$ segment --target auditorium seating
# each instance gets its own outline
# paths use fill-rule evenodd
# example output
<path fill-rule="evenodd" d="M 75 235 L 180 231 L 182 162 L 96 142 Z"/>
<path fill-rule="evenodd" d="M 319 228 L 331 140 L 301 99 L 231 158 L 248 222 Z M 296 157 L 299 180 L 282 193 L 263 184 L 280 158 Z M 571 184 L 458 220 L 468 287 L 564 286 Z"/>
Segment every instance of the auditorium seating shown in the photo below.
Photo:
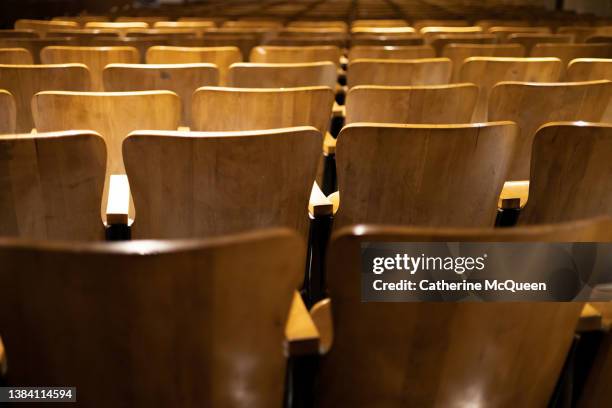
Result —
<path fill-rule="evenodd" d="M 337 69 L 335 63 L 329 62 L 297 63 L 267 64 L 268 63 L 236 63 L 231 65 L 229 71 L 228 86 L 240 88 L 289 88 L 315 86 L 326 86 L 334 90 L 337 82 Z"/>
<path fill-rule="evenodd" d="M 252 49 L 250 56 L 249 61 L 253 63 L 306 63 L 328 61 L 338 65 L 341 57 L 341 52 L 339 48 L 335 46 L 259 46 Z"/>
<path fill-rule="evenodd" d="M 569 81 L 587 81 L 607 79 L 612 81 L 612 59 L 583 58 L 579 58 L 571 61 L 568 67 L 566 79 Z"/>
<path fill-rule="evenodd" d="M 0 48 L 0 64 L 27 65 L 33 64 L 33 60 L 31 54 L 27 49 L 23 48 Z"/>
<path fill-rule="evenodd" d="M 445 58 L 449 58 L 452 62 L 453 67 L 452 82 L 459 82 L 462 65 L 467 58 L 474 57 L 502 57 L 519 58 L 525 56 L 525 50 L 521 45 L 517 44 L 458 44 L 454 43 L 446 45 L 443 49 L 441 56 Z"/>
<path fill-rule="evenodd" d="M 381 59 L 362 59 L 354 60 L 349 63 L 347 74 L 347 83 L 349 88 L 359 85 L 376 85 L 399 86 L 422 85 L 434 85 L 447 84 L 450 80 L 452 65 L 451 61 L 446 58 L 431 58 L 429 59 L 397 60 Z"/>
<path fill-rule="evenodd" d="M 534 46 L 530 55 L 532 57 L 555 57 L 561 59 L 564 69 L 573 60 L 579 58 L 612 58 L 612 44 L 538 44 Z M 566 75 L 563 71 L 562 78 Z"/>
<path fill-rule="evenodd" d="M 426 45 L 420 46 L 355 46 L 350 48 L 348 55 L 348 60 L 363 59 L 412 59 L 435 58 L 436 56 L 435 50 L 433 47 Z"/>
<path fill-rule="evenodd" d="M 0 89 L 0 134 L 7 134 L 14 133 L 16 128 L 16 110 L 14 98 L 12 94 L 4 89 Z"/>
<path fill-rule="evenodd" d="M 527 55 L 529 55 L 536 44 L 546 44 L 557 43 L 568 44 L 573 42 L 575 38 L 571 35 L 563 34 L 553 34 L 531 33 L 516 33 L 508 36 L 507 43 L 517 43 L 523 45 L 526 51 Z"/>

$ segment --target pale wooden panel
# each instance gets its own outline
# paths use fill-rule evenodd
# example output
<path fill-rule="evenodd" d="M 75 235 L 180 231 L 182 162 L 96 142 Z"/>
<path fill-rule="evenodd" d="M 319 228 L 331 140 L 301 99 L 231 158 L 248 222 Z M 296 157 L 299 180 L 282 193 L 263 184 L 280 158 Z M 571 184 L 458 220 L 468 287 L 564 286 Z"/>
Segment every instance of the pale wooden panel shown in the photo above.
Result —
<path fill-rule="evenodd" d="M 85 15 L 80 15 L 78 16 L 65 16 L 53 17 L 51 21 L 63 21 L 76 22 L 80 26 L 84 26 L 88 22 L 107 22 L 110 20 L 108 16 Z"/>
<path fill-rule="evenodd" d="M 37 32 L 42 38 L 46 36 L 47 31 L 54 29 L 74 29 L 79 27 L 78 23 L 69 21 L 58 21 L 38 20 L 20 19 L 15 22 L 14 28 L 20 30 L 33 30 Z"/>
<path fill-rule="evenodd" d="M 0 134 L 14 133 L 16 128 L 16 107 L 14 98 L 12 94 L 4 89 L 0 89 Z"/>
<path fill-rule="evenodd" d="M 300 21 L 293 21 L 287 23 L 287 27 L 306 28 L 337 28 L 342 29 L 347 32 L 348 26 L 346 22 L 338 20 L 339 21 L 328 21 L 330 20 L 322 21 L 310 21 L 302 20 Z"/>
<path fill-rule="evenodd" d="M 331 89 L 335 89 L 337 81 L 337 68 L 335 64 L 331 62 L 315 62 L 313 63 L 285 63 L 281 64 L 247 63 L 240 63 L 232 64 L 229 71 L 228 86 L 232 87 L 247 88 L 289 88 L 315 86 L 325 86 Z"/>
<path fill-rule="evenodd" d="M 507 180 L 525 180 L 529 179 L 530 170 L 531 148 L 537 129 L 545 123 L 557 121 L 575 121 L 580 120 L 592 122 L 601 121 L 612 95 L 612 81 L 595 81 L 575 83 L 541 83 L 503 82 L 493 87 L 489 98 L 488 115 L 488 120 L 510 120 L 518 124 L 520 132 Z"/>
<path fill-rule="evenodd" d="M 163 130 L 176 130 L 180 122 L 180 98 L 174 93 L 167 91 L 156 91 L 113 93 L 79 92 L 48 92 L 38 93 L 32 100 L 32 107 L 36 126 L 39 132 L 78 129 L 89 129 L 97 131 L 106 141 L 108 155 L 106 168 L 107 178 L 104 188 L 103 202 L 100 208 L 104 220 L 108 191 L 108 177 L 113 174 L 125 174 L 122 156 L 122 142 L 131 131 L 144 129 Z"/>
<path fill-rule="evenodd" d="M 482 122 L 487 120 L 487 109 L 489 97 L 492 88 L 498 83 L 504 81 L 547 82 L 555 82 L 559 80 L 562 68 L 560 60 L 555 58 L 515 58 L 493 57 L 472 57 L 465 60 L 461 67 L 459 78 L 459 82 L 467 82 L 477 84 L 480 90 L 479 98 L 473 118 L 474 122 Z"/>
<path fill-rule="evenodd" d="M 203 131 L 235 131 L 260 130 L 300 126 L 313 126 L 323 134 L 327 132 L 331 115 L 334 98 L 334 92 L 327 87 L 315 87 L 276 89 L 218 88 L 205 87 L 197 90 L 194 95 L 192 116 L 194 121 L 192 130 Z"/>
<path fill-rule="evenodd" d="M 54 38 L 0 38 L 0 47 L 5 48 L 24 48 L 29 51 L 33 59 L 34 64 L 41 64 L 40 53 L 42 49 L 48 46 L 57 46 L 62 45 L 66 46 L 73 45 L 78 45 L 78 40 L 74 38 L 61 38 L 58 37 Z"/>
<path fill-rule="evenodd" d="M 497 41 L 495 36 L 490 34 L 435 34 L 430 36 L 429 43 L 436 51 L 436 56 L 441 56 L 444 48 L 449 45 L 456 44 L 495 44 Z"/>
<path fill-rule="evenodd" d="M 584 58 L 579 58 L 571 61 L 568 67 L 566 79 L 571 82 L 601 80 L 605 79 L 612 80 L 612 59 Z"/>
<path fill-rule="evenodd" d="M 341 54 L 339 47 L 335 46 L 269 46 L 259 46 L 252 49 L 250 56 L 250 62 L 259 63 L 305 63 L 312 62 L 329 61 L 338 66 Z"/>
<path fill-rule="evenodd" d="M 476 21 L 474 25 L 482 27 L 485 32 L 488 32 L 489 28 L 494 27 L 501 27 L 506 26 L 510 27 L 525 26 L 529 26 L 529 22 L 524 20 L 517 20 L 495 19 L 485 19 Z"/>
<path fill-rule="evenodd" d="M 408 25 L 407 21 L 402 19 L 357 19 L 352 22 L 351 27 L 407 27 Z"/>
<path fill-rule="evenodd" d="M 0 38 L 26 38 L 35 39 L 40 37 L 37 32 L 33 30 L 29 29 L 20 30 L 10 29 L 0 29 Z"/>
<path fill-rule="evenodd" d="M 565 78 L 565 69 L 572 60 L 579 58 L 612 58 L 612 44 L 538 44 L 533 47 L 531 54 L 532 57 L 555 57 L 561 59 L 563 66 L 562 78 Z"/>
<path fill-rule="evenodd" d="M 250 29 L 254 28 L 267 29 L 279 29 L 283 26 L 282 22 L 275 20 L 261 20 L 247 20 L 231 21 L 227 21 L 223 22 L 222 27 L 227 28 L 246 28 Z"/>
<path fill-rule="evenodd" d="M 362 59 L 410 59 L 435 58 L 435 50 L 430 46 L 425 45 L 421 46 L 352 46 L 348 55 L 349 60 Z"/>
<path fill-rule="evenodd" d="M 521 45 L 517 44 L 447 44 L 442 50 L 441 56 L 450 59 L 453 65 L 453 72 L 451 82 L 460 82 L 460 73 L 462 65 L 467 58 L 474 57 L 501 57 L 520 58 L 525 56 L 525 50 Z"/>
<path fill-rule="evenodd" d="M 569 34 L 556 34 L 534 33 L 516 33 L 509 36 L 507 40 L 508 43 L 514 43 L 521 44 L 525 49 L 528 56 L 536 44 L 550 44 L 554 43 L 569 44 L 574 41 L 574 36 Z"/>
<path fill-rule="evenodd" d="M 240 51 L 237 47 L 230 46 L 226 47 L 184 47 L 162 46 L 153 46 L 148 49 L 146 55 L 146 62 L 149 64 L 172 64 L 195 63 L 211 63 L 216 65 L 219 70 L 219 84 L 223 86 L 227 83 L 227 77 L 230 65 L 242 61 L 242 55 Z"/>
<path fill-rule="evenodd" d="M 446 34 L 479 34 L 483 33 L 482 27 L 472 26 L 453 27 L 447 26 L 428 26 L 420 29 L 419 32 L 424 38 L 426 43 L 436 36 Z"/>
<path fill-rule="evenodd" d="M 85 24 L 85 28 L 96 29 L 110 29 L 117 30 L 121 35 L 125 35 L 126 32 L 130 29 L 145 29 L 149 27 L 149 24 L 145 22 L 88 22 Z"/>
<path fill-rule="evenodd" d="M 100 214 L 106 162 L 106 149 L 104 141 L 98 134 L 90 131 L 74 131 L 68 132 L 28 134 L 5 136 L 0 136 L 0 190 L 0 236 L 8 236 L 46 240 L 104 240 L 104 230 Z"/>
<path fill-rule="evenodd" d="M 590 26 L 562 26 L 557 29 L 557 34 L 566 34 L 573 35 L 576 43 L 584 43 L 587 38 L 597 34 L 598 27 Z"/>
<path fill-rule="evenodd" d="M 540 128 L 534 139 L 532 154 L 529 199 L 519 219 L 520 224 L 550 223 L 582 219 L 602 215 L 612 216 L 612 163 L 609 158 L 612 151 L 612 126 L 607 124 L 564 123 L 557 125 L 553 124 Z"/>
<path fill-rule="evenodd" d="M 213 21 L 156 21 L 153 26 L 155 28 L 185 28 L 201 30 L 202 29 L 215 28 L 216 26 Z"/>
<path fill-rule="evenodd" d="M 419 229 L 400 227 L 352 227 L 338 232 L 330 247 L 327 280 L 332 299 L 334 326 L 334 342 L 331 350 L 322 361 L 315 393 L 318 407 L 361 406 L 380 406 L 383 400 L 385 407 L 446 407 L 487 405 L 499 407 L 542 407 L 547 406 L 573 339 L 582 304 L 541 302 L 535 303 L 361 303 L 361 245 L 370 242 L 451 242 L 474 241 L 492 242 L 557 241 L 565 242 L 610 240 L 610 223 L 601 221 L 539 228 L 452 230 L 435 228 Z M 527 279 L 533 279 L 539 271 L 527 271 L 532 273 Z"/>
<path fill-rule="evenodd" d="M 43 64 L 56 64 L 79 63 L 86 65 L 89 69 L 91 76 L 91 87 L 92 91 L 100 92 L 104 90 L 103 85 L 103 71 L 106 65 L 114 63 L 137 64 L 140 59 L 138 50 L 133 47 L 97 47 L 65 46 L 50 46 L 44 48 L 41 52 L 41 60 Z"/>
<path fill-rule="evenodd" d="M 357 37 L 365 35 L 378 35 L 391 37 L 398 36 L 396 35 L 402 36 L 408 34 L 415 34 L 416 30 L 411 27 L 352 27 L 351 30 L 351 36 Z"/>
<path fill-rule="evenodd" d="M 455 19 L 450 20 L 448 19 L 444 20 L 436 19 L 438 20 L 430 19 L 422 19 L 413 21 L 413 27 L 419 32 L 426 27 L 467 27 L 469 23 L 465 20 Z"/>
<path fill-rule="evenodd" d="M 120 23 L 139 23 L 143 22 L 152 27 L 155 23 L 162 21 L 166 21 L 170 19 L 166 16 L 120 16 L 115 19 L 115 22 Z"/>
<path fill-rule="evenodd" d="M 305 237 L 308 230 L 308 216 L 307 205 L 321 152 L 322 138 L 321 133 L 310 127 L 252 132 L 211 133 L 197 132 L 135 132 L 124 141 L 125 164 L 137 212 L 132 232 L 134 238 L 177 238 L 204 237 L 277 226 L 282 226 L 297 230 Z"/>
<path fill-rule="evenodd" d="M 28 50 L 24 48 L 0 48 L 0 64 L 26 65 L 30 65 L 33 64 L 32 56 Z"/>
<path fill-rule="evenodd" d="M 550 27 L 540 27 L 518 26 L 514 27 L 506 26 L 495 26 L 489 28 L 488 32 L 497 36 L 499 41 L 503 43 L 507 41 L 508 37 L 513 34 L 522 33 L 535 33 L 550 34 L 551 32 Z"/>
<path fill-rule="evenodd" d="M 17 112 L 16 133 L 29 133 L 34 127 L 31 103 L 33 97 L 37 92 L 52 90 L 77 91 L 90 91 L 90 74 L 88 68 L 81 64 L 67 64 L 63 65 L 0 66 L 0 88 L 9 90 L 15 98 Z"/>
<path fill-rule="evenodd" d="M 338 138 L 336 156 L 340 204 L 334 223 L 334 228 L 352 224 L 372 223 L 431 226 L 493 227 L 497 209 L 497 201 L 505 180 L 517 132 L 516 126 L 508 122 L 486 125 L 413 125 L 357 124 L 345 126 Z"/>
<path fill-rule="evenodd" d="M 469 123 L 471 119 L 478 96 L 478 88 L 471 84 L 456 84 L 450 85 L 403 87 L 360 86 L 352 88 L 346 96 L 346 124 L 359 122 L 392 123 L 437 124 Z"/>
<path fill-rule="evenodd" d="M 446 58 L 434 58 L 432 59 L 398 60 L 366 59 L 355 60 L 349 63 L 347 74 L 347 83 L 349 87 L 360 85 L 404 86 L 419 85 L 434 85 L 447 84 L 450 79 L 452 67 L 451 61 Z"/>
<path fill-rule="evenodd" d="M 198 407 L 281 407 L 283 400 L 286 360 L 283 354 L 284 329 L 294 292 L 303 275 L 305 247 L 299 236 L 284 229 L 204 241 L 147 243 L 131 242 L 114 245 L 40 245 L 27 247 L 21 244 L 4 243 L 0 249 L 0 284 L 7 289 L 0 300 L 0 324 L 10 366 L 10 385 L 72 384 L 78 388 L 79 404 L 90 407 L 117 407 L 122 405 L 140 408 L 156 406 L 193 408 Z"/>
<path fill-rule="evenodd" d="M 191 103 L 193 94 L 198 87 L 218 85 L 219 72 L 216 66 L 212 64 L 164 64 L 160 65 L 150 64 L 109 64 L 104 70 L 103 74 L 105 91 L 113 92 L 160 90 L 169 90 L 176 93 L 181 99 L 182 113 L 181 125 L 190 127 L 192 122 L 191 117 Z"/>

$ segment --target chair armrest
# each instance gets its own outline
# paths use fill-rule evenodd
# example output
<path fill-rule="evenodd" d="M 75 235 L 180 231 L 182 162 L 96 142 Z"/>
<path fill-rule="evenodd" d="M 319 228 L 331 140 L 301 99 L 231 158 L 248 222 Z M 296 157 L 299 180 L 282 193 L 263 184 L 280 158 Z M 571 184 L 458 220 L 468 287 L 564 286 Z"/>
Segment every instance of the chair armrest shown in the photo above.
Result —
<path fill-rule="evenodd" d="M 326 155 L 331 155 L 335 154 L 337 139 L 332 136 L 328 131 L 325 135 L 323 145 L 323 153 Z"/>
<path fill-rule="evenodd" d="M 178 129 L 178 131 L 185 132 L 189 132 L 190 130 L 190 128 L 185 126 L 179 126 Z"/>
<path fill-rule="evenodd" d="M 328 200 L 318 185 L 315 180 L 312 188 L 309 203 L 309 214 L 314 218 L 325 216 L 328 216 L 332 214 L 333 206 L 332 202 Z"/>
<path fill-rule="evenodd" d="M 332 202 L 333 214 L 336 214 L 340 204 L 340 196 L 339 191 L 337 191 L 327 196 L 327 199 Z"/>
<path fill-rule="evenodd" d="M 289 356 L 294 356 L 311 354 L 318 354 L 320 338 L 319 333 L 299 293 L 295 290 L 287 322 L 285 327 L 286 349 Z"/>
<path fill-rule="evenodd" d="M 319 343 L 319 354 L 325 354 L 330 350 L 333 343 L 333 321 L 331 309 L 331 299 L 327 298 L 318 302 L 311 308 L 310 315 L 319 333 L 320 338 Z"/>
<path fill-rule="evenodd" d="M 511 181 L 505 182 L 498 201 L 498 208 L 504 209 L 519 208 L 524 207 L 528 199 L 529 187 L 529 180 L 523 181 Z"/>
<path fill-rule="evenodd" d="M 332 117 L 345 117 L 346 115 L 346 109 L 345 105 L 340 105 L 336 102 L 334 102 L 332 110 Z"/>
<path fill-rule="evenodd" d="M 128 218 L 130 194 L 130 190 L 127 175 L 111 175 L 109 184 L 108 199 L 106 212 L 107 218 L 107 225 L 128 225 Z"/>
<path fill-rule="evenodd" d="M 593 304 L 588 303 L 584 305 L 576 329 L 579 332 L 594 331 L 607 330 L 608 326 L 605 321 L 603 315 Z"/>
<path fill-rule="evenodd" d="M 1 336 L 0 338 L 0 378 L 6 375 L 7 367 L 7 360 L 4 346 L 3 344 Z"/>

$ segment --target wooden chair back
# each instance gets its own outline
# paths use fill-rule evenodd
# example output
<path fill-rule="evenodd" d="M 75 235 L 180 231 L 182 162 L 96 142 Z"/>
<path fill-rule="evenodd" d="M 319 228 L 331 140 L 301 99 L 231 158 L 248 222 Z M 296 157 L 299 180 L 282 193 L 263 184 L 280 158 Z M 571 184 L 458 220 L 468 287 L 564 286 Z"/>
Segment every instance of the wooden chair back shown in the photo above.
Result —
<path fill-rule="evenodd" d="M 494 27 L 490 27 L 487 32 L 496 35 L 500 43 L 505 43 L 510 35 L 521 33 L 536 34 L 538 33 L 543 34 L 550 34 L 551 32 L 550 27 L 519 26 L 514 27 L 508 26 L 498 26 Z"/>
<path fill-rule="evenodd" d="M 198 64 L 109 64 L 103 71 L 104 89 L 109 92 L 149 91 L 154 90 L 168 90 L 177 94 L 181 99 L 181 126 L 190 127 L 192 122 L 191 117 L 191 103 L 193 94 L 200 86 L 217 86 L 219 81 L 219 69 L 213 64 L 198 63 Z"/>
<path fill-rule="evenodd" d="M 497 213 L 497 201 L 505 180 L 517 132 L 516 126 L 511 121 L 485 124 L 445 125 L 407 125 L 360 123 L 345 126 L 338 137 L 336 156 L 340 205 L 335 217 L 334 228 L 352 224 L 369 223 L 429 226 L 492 227 Z"/>
<path fill-rule="evenodd" d="M 449 45 L 456 44 L 495 44 L 496 40 L 495 36 L 488 34 L 435 34 L 430 37 L 429 43 L 436 51 L 436 56 L 441 56 L 443 49 Z"/>
<path fill-rule="evenodd" d="M 195 92 L 192 103 L 193 131 L 240 131 L 261 130 L 302 126 L 313 126 L 324 135 L 328 130 L 334 99 L 334 92 L 328 87 L 312 87 L 277 89 L 250 88 L 224 88 L 202 87 Z"/>
<path fill-rule="evenodd" d="M 584 58 L 579 58 L 571 61 L 568 67 L 566 78 L 569 82 L 589 81 L 606 79 L 608 80 L 612 80 L 612 59 Z"/>
<path fill-rule="evenodd" d="M 17 113 L 16 132 L 21 133 L 29 133 L 35 126 L 32 113 L 32 98 L 39 92 L 52 90 L 75 91 L 91 91 L 90 73 L 87 67 L 82 64 L 52 65 L 0 66 L 0 89 L 6 89 L 14 95 Z"/>
<path fill-rule="evenodd" d="M 71 241 L 104 239 L 104 229 L 100 215 L 106 163 L 106 148 L 104 140 L 97 133 L 90 131 L 71 131 L 67 132 L 29 134 L 0 136 L 0 187 L 3 192 L 0 196 L 0 206 L 2 213 L 0 220 L 0 237 L 16 237 L 41 240 L 66 240 Z"/>
<path fill-rule="evenodd" d="M 472 84 L 453 84 L 449 85 L 418 86 L 410 87 L 356 86 L 348 92 L 346 99 L 346 123 L 371 122 L 369 123 L 438 124 L 469 123 L 472 117 L 478 96 L 478 87 Z"/>
<path fill-rule="evenodd" d="M 289 88 L 315 86 L 325 86 L 331 89 L 335 89 L 337 82 L 337 67 L 331 62 L 315 62 L 313 63 L 286 63 L 278 64 L 256 63 L 235 63 L 230 67 L 228 84 L 230 87 L 245 88 Z"/>
<path fill-rule="evenodd" d="M 504 81 L 545 82 L 555 82 L 559 80 L 562 68 L 560 60 L 555 58 L 514 58 L 492 57 L 473 57 L 465 60 L 461 67 L 459 81 L 477 84 L 480 90 L 479 98 L 473 119 L 476 122 L 486 121 L 488 101 L 491 90 L 497 83 Z"/>
<path fill-rule="evenodd" d="M 562 123 L 557 122 L 548 124 L 540 128 L 536 134 L 533 142 L 529 194 L 527 203 L 519 218 L 520 224 L 531 224 L 552 223 L 582 219 L 603 215 L 612 215 L 612 165 L 609 158 L 612 147 L 612 125 L 607 124 L 577 123 L 568 122 Z"/>
<path fill-rule="evenodd" d="M 328 61 L 334 63 L 337 67 L 339 64 L 341 53 L 340 49 L 336 46 L 272 46 L 269 45 L 265 46 L 258 46 L 252 49 L 249 61 L 255 63 L 306 63 Z"/>
<path fill-rule="evenodd" d="M 579 58 L 612 58 L 612 44 L 536 44 L 533 48 L 531 54 L 532 57 L 555 57 L 560 59 L 563 66 L 562 79 L 565 79 L 565 69 L 572 60 Z"/>
<path fill-rule="evenodd" d="M 75 29 L 79 27 L 78 23 L 74 22 L 66 21 L 35 20 L 28 19 L 19 19 L 14 23 L 14 28 L 18 30 L 33 30 L 37 32 L 41 38 L 44 38 L 49 30 L 54 29 Z"/>
<path fill-rule="evenodd" d="M 97 92 L 101 92 L 104 90 L 103 83 L 103 71 L 106 65 L 113 63 L 136 64 L 140 61 L 138 50 L 133 47 L 97 47 L 65 46 L 51 46 L 44 48 L 41 52 L 41 60 L 43 64 L 61 64 L 78 63 L 86 65 L 89 69 L 91 76 L 91 90 Z"/>
<path fill-rule="evenodd" d="M 161 46 L 154 46 L 149 48 L 146 54 L 146 60 L 147 64 L 174 64 L 197 63 L 208 63 L 215 64 L 219 70 L 219 84 L 223 86 L 227 83 L 227 77 L 230 65 L 238 62 L 242 62 L 242 55 L 239 49 L 233 46 L 221 47 L 183 47 Z"/>
<path fill-rule="evenodd" d="M 525 49 L 528 56 L 536 44 L 551 44 L 555 43 L 560 44 L 571 44 L 574 40 L 574 36 L 570 34 L 557 34 L 535 33 L 516 33 L 508 36 L 507 42 L 521 44 Z"/>
<path fill-rule="evenodd" d="M 446 58 L 433 58 L 429 59 L 399 60 L 363 59 L 354 60 L 349 63 L 347 74 L 347 83 L 349 88 L 360 85 L 403 86 L 426 85 L 436 85 L 447 84 L 450 79 L 452 68 L 452 64 L 450 60 Z"/>
<path fill-rule="evenodd" d="M 15 101 L 13 95 L 8 91 L 0 88 L 0 134 L 10 134 L 15 132 L 16 126 L 16 108 Z"/>
<path fill-rule="evenodd" d="M 448 58 L 452 61 L 453 68 L 453 72 L 451 80 L 452 83 L 460 82 L 460 74 L 462 65 L 467 58 L 474 57 L 496 57 L 521 58 L 525 56 L 525 49 L 519 44 L 447 44 L 442 50 L 441 57 Z"/>
<path fill-rule="evenodd" d="M 234 406 L 269 407 L 282 405 L 284 388 L 286 358 L 283 354 L 284 329 L 295 288 L 299 285 L 304 266 L 304 245 L 296 234 L 282 229 L 202 241 L 176 242 L 129 242 L 113 245 L 36 243 L 31 245 L 4 239 L 0 245 L 1 272 L 0 323 L 10 365 L 7 380 L 10 385 L 71 384 L 77 388 L 79 403 L 91 407 L 129 406 L 143 408 L 157 404 L 190 408 L 205 406 Z"/>
<path fill-rule="evenodd" d="M 306 206 L 316 174 L 323 139 L 319 131 L 311 127 L 301 127 L 247 132 L 162 132 L 140 131 L 132 133 L 123 144 L 125 164 L 136 209 L 136 216 L 131 236 L 142 239 L 207 237 L 250 230 L 281 226 L 297 230 L 305 238 L 308 232 L 308 216 Z"/>
<path fill-rule="evenodd" d="M 531 154 L 531 150 L 535 134 L 539 127 L 549 122 L 562 121 L 577 121 L 598 122 L 602 120 L 612 95 L 612 81 L 593 81 L 592 82 L 554 83 L 502 82 L 493 87 L 489 96 L 488 115 L 488 120 L 511 120 L 519 126 L 520 136 L 517 140 L 516 148 L 511 163 L 508 180 L 529 180 Z"/>
<path fill-rule="evenodd" d="M 0 66 L 5 64 L 10 65 L 33 65 L 33 60 L 32 56 L 28 50 L 24 48 L 0 48 Z"/>
<path fill-rule="evenodd" d="M 362 59 L 410 59 L 435 58 L 436 56 L 435 50 L 430 45 L 423 45 L 419 46 L 352 46 L 348 55 L 349 60 Z"/>
<path fill-rule="evenodd" d="M 50 46 L 74 46 L 79 45 L 78 39 L 66 37 L 67 38 L 0 38 L 0 47 L 5 48 L 24 48 L 29 51 L 33 59 L 34 64 L 40 64 L 41 60 L 40 55 L 43 48 Z"/>

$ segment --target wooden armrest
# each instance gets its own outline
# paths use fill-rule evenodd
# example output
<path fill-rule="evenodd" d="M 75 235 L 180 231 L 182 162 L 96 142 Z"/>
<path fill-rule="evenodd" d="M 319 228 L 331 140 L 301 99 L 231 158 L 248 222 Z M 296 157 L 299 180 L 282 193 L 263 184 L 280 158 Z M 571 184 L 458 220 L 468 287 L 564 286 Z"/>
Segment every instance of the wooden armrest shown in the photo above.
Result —
<path fill-rule="evenodd" d="M 7 360 L 4 347 L 1 336 L 0 339 L 0 377 L 4 376 L 6 374 L 7 368 Z"/>
<path fill-rule="evenodd" d="M 506 209 L 513 208 L 523 208 L 528 200 L 529 186 L 529 180 L 524 181 L 511 181 L 505 182 L 498 201 L 498 208 Z"/>
<path fill-rule="evenodd" d="M 327 298 L 316 303 L 312 308 L 310 312 L 311 317 L 320 335 L 319 353 L 324 354 L 329 351 L 333 343 L 333 322 L 331 308 L 331 299 Z"/>
<path fill-rule="evenodd" d="M 341 56 L 340 59 L 340 64 L 348 64 L 349 60 L 346 56 Z"/>
<path fill-rule="evenodd" d="M 583 308 L 577 326 L 576 331 L 580 332 L 591 331 L 605 330 L 608 326 L 604 323 L 604 319 L 602 314 L 594 305 L 596 304 L 587 303 Z"/>
<path fill-rule="evenodd" d="M 309 213 L 313 218 L 330 215 L 332 214 L 333 206 L 332 202 L 328 200 L 318 185 L 315 180 L 312 188 L 309 203 Z"/>
<path fill-rule="evenodd" d="M 123 224 L 128 225 L 128 218 L 130 194 L 130 190 L 127 175 L 111 175 L 109 184 L 108 199 L 106 212 L 107 218 L 107 225 Z"/>
<path fill-rule="evenodd" d="M 323 146 L 323 150 L 324 154 L 328 155 L 335 154 L 337 140 L 328 132 L 327 132 L 324 139 Z"/>
<path fill-rule="evenodd" d="M 289 356 L 294 356 L 310 354 L 318 354 L 319 346 L 319 333 L 306 308 L 299 293 L 295 290 L 292 303 L 285 329 L 286 346 Z"/>
<path fill-rule="evenodd" d="M 332 113 L 332 117 L 345 117 L 346 111 L 346 109 L 344 105 L 340 105 L 336 102 L 334 102 L 333 107 Z"/>
<path fill-rule="evenodd" d="M 190 128 L 186 126 L 179 126 L 178 129 L 178 131 L 187 132 L 191 131 L 190 130 Z"/>
<path fill-rule="evenodd" d="M 332 202 L 333 209 L 333 213 L 334 215 L 337 211 L 339 207 L 340 202 L 340 198 L 339 191 L 336 191 L 328 196 L 327 199 Z"/>

